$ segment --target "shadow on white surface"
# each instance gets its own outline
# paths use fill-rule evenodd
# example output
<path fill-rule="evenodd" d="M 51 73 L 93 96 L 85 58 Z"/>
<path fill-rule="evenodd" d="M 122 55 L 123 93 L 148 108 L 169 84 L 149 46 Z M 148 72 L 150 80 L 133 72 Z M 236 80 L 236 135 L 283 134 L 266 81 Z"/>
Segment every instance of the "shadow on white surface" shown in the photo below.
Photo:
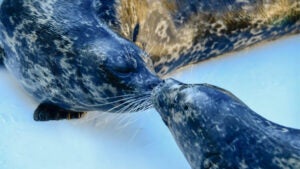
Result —
<path fill-rule="evenodd" d="M 82 120 L 49 122 L 33 122 L 32 113 L 37 105 L 20 87 L 17 82 L 3 68 L 0 72 L 0 153 L 0 169 L 7 169 L 83 169 L 136 169 L 184 169 L 190 167 L 177 147 L 171 135 L 155 110 L 131 114 L 112 114 L 93 112 Z M 171 76 L 186 83 L 210 83 L 229 90 L 236 95 L 254 110 L 263 116 L 275 122 L 291 127 L 300 128 L 300 107 L 298 103 L 300 98 L 300 77 L 299 73 L 300 67 L 300 36 L 298 35 L 262 45 L 218 58 L 187 68 Z M 87 120 L 94 116 L 100 116 L 95 120 Z"/>

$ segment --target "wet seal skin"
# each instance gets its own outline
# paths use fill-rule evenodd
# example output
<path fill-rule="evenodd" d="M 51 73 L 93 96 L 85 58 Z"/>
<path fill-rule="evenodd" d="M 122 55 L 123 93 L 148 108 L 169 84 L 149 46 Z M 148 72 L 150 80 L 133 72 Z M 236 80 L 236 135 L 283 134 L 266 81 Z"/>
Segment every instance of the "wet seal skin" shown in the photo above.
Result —
<path fill-rule="evenodd" d="M 107 15 L 101 15 L 101 19 L 106 20 L 108 25 L 116 32 L 128 39 L 134 39 L 134 42 L 149 53 L 154 65 L 155 71 L 160 75 L 165 75 L 182 67 L 233 51 L 239 50 L 262 41 L 276 39 L 285 35 L 300 33 L 300 0 L 198 0 L 115 0 L 115 7 L 108 11 L 115 11 L 109 15 L 111 19 L 107 19 Z M 99 11 L 103 9 L 103 2 L 99 7 Z"/>
<path fill-rule="evenodd" d="M 5 66 L 17 79 L 21 84 L 40 104 L 34 114 L 34 119 L 38 121 L 78 118 L 82 116 L 86 111 L 98 110 L 112 112 L 127 112 L 140 110 L 147 107 L 150 103 L 149 98 L 152 89 L 161 81 L 152 71 L 144 61 L 148 58 L 147 54 L 133 43 L 119 36 L 108 28 L 95 14 L 96 9 L 93 0 L 4 0 L 1 5 L 0 14 L 0 44 L 4 51 L 4 62 Z"/>
<path fill-rule="evenodd" d="M 170 130 L 178 145 L 193 169 L 200 169 L 204 168 L 217 169 L 223 169 L 227 168 L 234 169 L 281 169 L 285 168 L 292 169 L 296 169 L 300 168 L 300 130 L 286 127 L 276 124 L 262 117 L 253 111 L 234 95 L 227 91 L 218 87 L 206 84 L 194 84 L 196 85 L 184 84 L 172 79 L 167 79 L 153 90 L 153 102 L 156 109 L 160 114 L 163 120 Z"/>

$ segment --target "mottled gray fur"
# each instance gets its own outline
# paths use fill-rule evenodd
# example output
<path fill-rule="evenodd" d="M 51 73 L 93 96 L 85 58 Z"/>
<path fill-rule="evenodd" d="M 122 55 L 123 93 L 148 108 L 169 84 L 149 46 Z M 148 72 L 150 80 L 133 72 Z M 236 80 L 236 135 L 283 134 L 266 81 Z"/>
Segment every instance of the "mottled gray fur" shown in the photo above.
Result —
<path fill-rule="evenodd" d="M 223 169 L 227 168 L 234 169 L 300 169 L 300 130 L 285 127 L 274 123 L 260 116 L 248 107 L 236 97 L 226 90 L 206 84 L 200 84 L 194 85 L 184 84 L 172 79 L 168 79 L 160 85 L 155 88 L 153 92 L 153 101 L 156 109 L 172 133 L 177 143 L 193 169 L 209 168 L 212 169 Z"/>
<path fill-rule="evenodd" d="M 108 28 L 95 14 L 94 0 L 4 0 L 1 6 L 0 15 L 0 33 L 1 45 L 5 51 L 4 63 L 6 67 L 18 80 L 21 84 L 38 102 L 47 104 L 47 106 L 54 105 L 67 110 L 78 111 L 86 111 L 99 110 L 116 112 L 137 111 L 138 104 L 141 110 L 149 105 L 147 95 L 160 80 L 155 74 L 153 74 L 144 61 L 148 55 L 133 43 L 119 36 Z M 131 107 L 135 107 L 134 111 Z"/>

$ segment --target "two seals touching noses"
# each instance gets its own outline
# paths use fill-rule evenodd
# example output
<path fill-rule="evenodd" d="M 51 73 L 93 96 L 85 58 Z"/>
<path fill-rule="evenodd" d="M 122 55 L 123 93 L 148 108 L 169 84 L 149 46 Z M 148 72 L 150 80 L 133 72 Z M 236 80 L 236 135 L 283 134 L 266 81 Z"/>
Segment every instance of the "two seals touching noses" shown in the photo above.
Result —
<path fill-rule="evenodd" d="M 157 111 L 159 112 L 163 120 L 170 130 L 183 153 L 193 169 L 207 168 L 214 169 L 234 168 L 256 169 L 260 168 L 267 169 L 271 168 L 276 169 L 283 168 L 296 169 L 300 168 L 300 130 L 290 128 L 278 125 L 260 116 L 251 109 L 231 93 L 223 89 L 207 84 L 197 84 L 193 85 L 185 84 L 172 79 L 167 79 L 153 90 L 153 102 Z"/>

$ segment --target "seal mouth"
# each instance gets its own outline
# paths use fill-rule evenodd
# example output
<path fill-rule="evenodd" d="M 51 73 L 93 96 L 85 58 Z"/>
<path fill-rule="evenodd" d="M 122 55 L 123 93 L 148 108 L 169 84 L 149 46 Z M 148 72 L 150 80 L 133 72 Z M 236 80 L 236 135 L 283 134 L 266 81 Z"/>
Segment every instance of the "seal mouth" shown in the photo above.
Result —
<path fill-rule="evenodd" d="M 165 97 L 162 97 L 166 94 L 171 93 L 172 90 L 179 88 L 184 84 L 174 79 L 170 78 L 168 79 L 162 80 L 152 91 L 151 96 L 152 102 L 154 105 L 159 104 L 160 101 Z"/>

